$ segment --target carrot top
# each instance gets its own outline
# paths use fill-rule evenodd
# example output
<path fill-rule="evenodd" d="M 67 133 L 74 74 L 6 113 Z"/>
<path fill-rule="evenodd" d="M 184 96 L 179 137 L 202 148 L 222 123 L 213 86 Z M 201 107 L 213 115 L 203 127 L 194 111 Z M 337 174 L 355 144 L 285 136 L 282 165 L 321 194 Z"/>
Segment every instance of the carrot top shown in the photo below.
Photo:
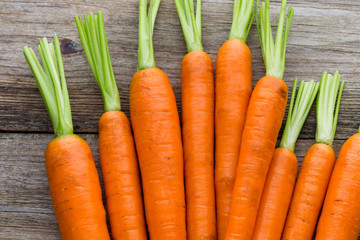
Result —
<path fill-rule="evenodd" d="M 67 135 L 73 133 L 73 128 L 70 104 L 64 71 L 59 41 L 57 35 L 54 36 L 54 43 L 48 43 L 47 38 L 39 39 L 38 49 L 43 65 L 43 69 L 41 66 L 32 48 L 25 46 L 23 50 L 24 55 L 34 76 L 47 110 L 50 116 L 54 130 L 55 136 Z"/>
<path fill-rule="evenodd" d="M 157 14 L 158 10 L 161 0 L 150 0 L 149 10 L 147 10 L 147 0 L 140 0 L 139 5 L 139 35 L 138 58 L 138 70 L 143 70 L 149 68 L 156 67 L 156 65 L 154 57 L 153 44 L 152 40 L 154 27 Z"/>
<path fill-rule="evenodd" d="M 246 42 L 255 14 L 254 1 L 255 0 L 234 0 L 233 15 L 232 24 L 229 37 L 229 40 L 234 39 L 238 39 L 244 42 Z M 259 0 L 257 0 L 257 2 L 256 6 L 258 6 L 259 2 Z"/>
<path fill-rule="evenodd" d="M 98 14 L 94 16 L 92 12 L 88 15 L 84 15 L 84 24 L 80 17 L 76 16 L 75 19 L 76 23 L 83 47 L 85 53 L 89 64 L 95 78 L 100 88 L 104 102 L 105 111 L 120 111 L 121 109 L 120 99 L 114 75 L 105 32 L 104 22 L 102 13 L 98 11 Z"/>
<path fill-rule="evenodd" d="M 338 71 L 333 75 L 324 72 L 321 77 L 319 95 L 317 99 L 316 114 L 317 121 L 316 140 L 317 143 L 323 143 L 331 146 L 333 142 L 336 130 L 338 117 L 339 109 L 342 93 L 344 86 L 345 82 L 341 80 L 341 76 Z"/>
<path fill-rule="evenodd" d="M 287 120 L 284 132 L 280 143 L 280 147 L 290 149 L 288 150 L 294 151 L 296 142 L 299 135 L 313 103 L 315 99 L 319 89 L 319 83 L 312 80 L 308 82 L 301 81 L 298 92 L 296 97 L 297 79 L 295 79 L 289 108 Z M 295 97 L 297 98 L 295 102 Z"/>
<path fill-rule="evenodd" d="M 196 11 L 196 15 L 195 17 L 194 5 L 193 0 L 175 0 L 175 2 L 182 28 L 186 43 L 188 52 L 195 51 L 202 51 L 203 49 L 201 41 L 201 0 L 197 0 Z"/>
<path fill-rule="evenodd" d="M 286 22 L 285 31 L 283 30 L 285 22 L 286 6 L 286 0 L 282 0 L 281 8 L 280 12 L 277 32 L 275 42 L 274 44 L 270 20 L 270 0 L 266 0 L 261 4 L 260 11 L 260 20 L 256 16 L 257 27 L 262 51 L 263 59 L 265 64 L 266 70 L 266 75 L 276 77 L 282 79 L 284 73 L 285 63 L 286 47 L 292 19 L 294 11 L 293 7 L 289 7 L 287 18 Z"/>

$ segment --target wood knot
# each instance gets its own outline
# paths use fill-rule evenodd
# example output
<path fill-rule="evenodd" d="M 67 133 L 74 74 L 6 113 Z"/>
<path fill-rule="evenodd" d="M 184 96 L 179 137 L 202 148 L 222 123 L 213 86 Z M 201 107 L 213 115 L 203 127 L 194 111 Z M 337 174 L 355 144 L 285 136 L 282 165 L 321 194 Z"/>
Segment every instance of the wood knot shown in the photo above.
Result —
<path fill-rule="evenodd" d="M 75 52 L 79 52 L 80 48 L 79 50 L 80 44 L 72 40 L 67 38 L 64 38 L 60 40 L 60 44 L 61 52 L 63 55 L 77 53 Z"/>

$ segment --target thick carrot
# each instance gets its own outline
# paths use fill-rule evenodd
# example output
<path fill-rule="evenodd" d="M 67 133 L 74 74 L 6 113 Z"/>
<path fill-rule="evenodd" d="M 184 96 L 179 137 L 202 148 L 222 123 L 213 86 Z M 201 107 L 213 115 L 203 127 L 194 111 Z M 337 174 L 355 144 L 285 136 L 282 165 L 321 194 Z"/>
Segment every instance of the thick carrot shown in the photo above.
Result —
<path fill-rule="evenodd" d="M 231 199 L 239 156 L 242 135 L 249 101 L 252 90 L 252 58 L 251 53 L 248 47 L 245 43 L 254 18 L 253 10 L 254 0 L 247 1 L 243 0 L 234 0 L 233 19 L 229 40 L 222 45 L 217 55 L 216 68 L 215 94 L 216 98 L 215 115 L 215 181 L 216 193 L 217 225 L 218 239 L 223 240 L 225 237 L 230 209 L 230 205 Z"/>
<path fill-rule="evenodd" d="M 185 174 L 185 181 L 187 229 L 188 239 L 193 240 L 204 239 L 213 240 L 217 239 L 216 226 L 215 192 L 214 181 L 214 72 L 213 63 L 210 57 L 202 50 L 201 35 L 201 0 L 197 0 L 196 18 L 194 12 L 193 0 L 175 0 L 179 16 L 182 26 L 189 53 L 183 58 L 181 66 L 182 119 L 183 126 L 182 131 L 184 152 Z"/>
<path fill-rule="evenodd" d="M 320 219 L 317 227 L 316 236 L 316 240 L 336 240 L 340 239 L 347 240 L 357 240 L 360 233 L 360 187 L 360 133 L 357 133 L 347 140 L 342 147 L 336 162 L 330 181 Z"/>
<path fill-rule="evenodd" d="M 280 147 L 275 150 L 267 176 L 257 216 L 253 240 L 279 240 L 281 236 L 294 188 L 298 167 L 298 162 L 294 152 L 295 144 L 300 132 L 318 92 L 319 84 L 312 81 L 305 83 L 303 80 L 300 85 L 296 102 L 295 99 L 297 83 L 297 79 L 295 79 L 288 116 L 283 136 L 280 143 Z"/>
<path fill-rule="evenodd" d="M 335 153 L 331 146 L 334 138 L 341 96 L 344 84 L 343 81 L 339 91 L 337 103 L 336 98 L 340 83 L 341 76 L 336 72 L 334 76 L 324 73 L 321 79 L 319 95 L 317 101 L 317 124 L 316 143 L 308 151 L 305 156 L 299 173 L 285 226 L 283 233 L 282 239 L 287 240 L 294 240 L 298 239 L 307 240 L 312 240 L 316 225 L 326 192 L 335 161 Z"/>
<path fill-rule="evenodd" d="M 84 25 L 79 17 L 75 18 L 81 40 L 90 66 L 103 95 L 105 111 L 99 122 L 99 144 L 100 160 L 105 187 L 106 199 L 113 239 L 131 240 L 132 239 L 147 239 L 142 197 L 138 165 L 134 143 L 129 122 L 125 114 L 121 110 L 120 99 L 113 71 L 104 27 L 103 16 L 99 11 L 96 17 L 92 13 L 84 16 Z"/>
<path fill-rule="evenodd" d="M 55 212 L 56 217 L 60 228 L 62 239 L 66 240 L 89 239 L 110 239 L 108 233 L 106 222 L 106 214 L 103 206 L 101 190 L 98 174 L 91 151 L 87 143 L 78 136 L 70 134 L 71 135 L 60 136 L 51 141 L 48 145 L 45 152 L 46 166 L 49 183 L 49 187 Z"/>
<path fill-rule="evenodd" d="M 156 68 L 152 44 L 152 34 L 157 11 L 160 3 L 160 0 L 151 0 L 148 15 L 147 12 L 147 0 L 140 0 L 139 45 L 139 55 L 138 72 L 133 76 L 130 87 L 130 112 L 141 173 L 143 189 L 146 217 L 149 232 L 151 240 L 164 239 L 179 239 L 186 240 L 185 203 L 183 168 L 183 152 L 182 148 L 180 124 L 174 93 L 168 78 L 165 73 L 158 68 Z"/>
<path fill-rule="evenodd" d="M 259 29 L 259 36 L 261 40 L 264 60 L 267 72 L 266 76 L 258 81 L 252 94 L 248 108 L 242 139 L 235 183 L 231 203 L 230 215 L 225 239 L 251 239 L 253 234 L 258 209 L 269 166 L 273 155 L 278 134 L 286 108 L 288 93 L 286 84 L 282 79 L 284 71 L 285 61 L 286 44 L 293 13 L 293 8 L 289 9 L 288 19 L 285 30 L 285 38 L 283 32 L 286 9 L 286 0 L 283 1 L 280 14 L 276 43 L 274 44 L 271 31 L 269 8 L 269 0 L 261 5 L 261 32 Z"/>
<path fill-rule="evenodd" d="M 47 42 L 46 38 L 40 40 L 39 51 L 43 64 L 42 68 L 32 49 L 27 47 L 24 48 L 24 54 L 33 73 L 51 119 L 56 137 L 48 144 L 45 152 L 46 166 L 49 183 L 50 192 L 52 199 L 56 217 L 60 228 L 62 239 L 67 240 L 79 240 L 92 239 L 105 240 L 110 239 L 106 223 L 106 215 L 102 201 L 102 195 L 98 175 L 90 148 L 84 140 L 73 134 L 73 129 L 69 99 L 62 60 L 59 41 L 55 34 L 54 41 L 55 46 Z"/>

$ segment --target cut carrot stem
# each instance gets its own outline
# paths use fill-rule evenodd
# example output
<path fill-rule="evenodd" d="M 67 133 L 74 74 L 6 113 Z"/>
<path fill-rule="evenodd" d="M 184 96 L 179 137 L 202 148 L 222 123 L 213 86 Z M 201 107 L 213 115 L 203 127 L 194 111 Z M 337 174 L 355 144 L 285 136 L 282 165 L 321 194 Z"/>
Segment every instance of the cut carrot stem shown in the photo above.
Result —
<path fill-rule="evenodd" d="M 246 114 L 250 97 L 252 90 L 252 57 L 249 49 L 245 42 L 249 33 L 255 13 L 254 0 L 247 1 L 243 0 L 234 0 L 233 15 L 232 25 L 228 41 L 223 44 L 220 49 L 217 56 L 216 67 L 215 94 L 216 101 L 215 106 L 215 178 L 217 220 L 217 231 L 219 240 L 224 240 L 229 217 L 231 197 L 235 180 L 236 170 L 239 158 L 239 154 L 241 142 L 241 138 L 245 122 Z"/>
<path fill-rule="evenodd" d="M 183 126 L 182 131 L 184 152 L 185 174 L 185 181 L 187 229 L 188 240 L 209 239 L 217 239 L 216 224 L 215 194 L 214 179 L 214 72 L 213 63 L 210 57 L 202 50 L 201 37 L 201 1 L 197 0 L 197 7 L 195 15 L 193 0 L 175 0 L 175 2 L 189 53 L 183 58 L 181 66 L 182 119 Z"/>
<path fill-rule="evenodd" d="M 319 94 L 317 101 L 316 113 L 317 119 L 317 126 L 316 143 L 310 148 L 306 154 L 300 169 L 289 211 L 282 237 L 283 240 L 291 240 L 295 239 L 309 240 L 313 239 L 314 232 L 318 218 L 325 196 L 329 181 L 335 161 L 335 154 L 332 145 L 336 129 L 338 115 L 341 97 L 344 85 L 338 72 L 333 75 L 328 74 L 324 72 L 320 82 Z"/>
<path fill-rule="evenodd" d="M 100 12 L 96 15 L 90 14 L 84 16 L 84 24 L 79 17 L 75 17 L 77 27 L 88 62 L 101 91 L 104 100 L 105 112 L 102 116 L 99 122 L 99 144 L 100 160 L 105 187 L 106 199 L 113 239 L 147 239 L 141 187 L 137 160 L 133 137 L 132 136 L 130 124 L 125 114 L 121 111 L 120 98 L 115 79 L 109 52 L 102 13 Z"/>
<path fill-rule="evenodd" d="M 294 153 L 295 143 L 315 99 L 319 88 L 319 84 L 313 81 L 307 82 L 301 81 L 297 96 L 295 102 L 297 83 L 297 79 L 295 79 L 286 125 L 279 148 L 276 149 L 273 156 L 262 195 L 255 226 L 253 240 L 273 240 L 280 239 L 294 188 L 298 167 L 298 162 Z"/>
<path fill-rule="evenodd" d="M 156 68 L 152 45 L 152 34 L 158 8 L 161 0 L 150 0 L 149 12 L 147 9 L 147 0 L 140 0 L 139 17 L 139 55 L 138 72 L 133 76 L 130 87 L 130 112 L 141 173 L 143 188 L 144 202 L 149 234 L 152 240 L 164 239 L 183 240 L 187 239 L 186 230 L 186 213 L 184 183 L 183 154 L 180 125 L 175 96 L 172 87 L 166 74 L 158 68 Z"/>
<path fill-rule="evenodd" d="M 277 138 L 285 112 L 288 94 L 286 83 L 281 79 L 284 71 L 285 53 L 287 38 L 293 13 L 293 9 L 289 8 L 288 17 L 284 36 L 283 31 L 286 9 L 286 0 L 283 0 L 280 13 L 278 32 L 275 45 L 273 40 L 270 23 L 270 17 L 269 2 L 268 0 L 260 6 L 261 32 L 259 29 L 259 37 L 261 41 L 262 51 L 267 73 L 266 76 L 259 80 L 251 96 L 246 116 L 246 120 L 243 132 L 235 183 L 232 195 L 229 221 L 225 239 L 251 239 L 254 231 L 256 218 L 266 177 L 275 148 Z"/>
<path fill-rule="evenodd" d="M 92 153 L 87 143 L 83 139 L 78 136 L 73 134 L 73 128 L 71 114 L 70 104 L 61 54 L 59 41 L 56 35 L 54 37 L 54 44 L 48 42 L 46 38 L 40 39 L 39 52 L 43 64 L 42 68 L 33 50 L 28 47 L 24 47 L 24 55 L 32 71 L 49 114 L 54 128 L 55 138 L 48 145 L 45 152 L 46 166 L 49 183 L 49 187 L 55 213 L 60 229 L 62 239 L 67 240 L 81 240 L 90 239 L 105 240 L 110 239 L 106 222 L 106 215 L 102 200 L 102 196 L 100 184 Z"/>

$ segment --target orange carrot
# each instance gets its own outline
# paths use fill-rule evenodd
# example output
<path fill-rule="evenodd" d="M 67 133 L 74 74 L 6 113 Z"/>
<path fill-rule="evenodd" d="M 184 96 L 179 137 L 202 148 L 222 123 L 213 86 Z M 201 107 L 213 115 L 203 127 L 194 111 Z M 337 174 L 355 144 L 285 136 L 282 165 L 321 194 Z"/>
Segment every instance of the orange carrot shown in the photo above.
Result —
<path fill-rule="evenodd" d="M 324 73 L 321 79 L 319 95 L 317 101 L 317 124 L 316 143 L 308 151 L 305 156 L 299 173 L 284 230 L 282 240 L 294 240 L 298 239 L 307 240 L 311 240 L 313 235 L 326 192 L 335 161 L 335 153 L 331 146 L 334 138 L 341 96 L 344 84 L 343 81 L 339 91 L 338 101 L 336 103 L 336 98 L 340 82 L 340 76 L 337 71 L 334 76 Z"/>
<path fill-rule="evenodd" d="M 42 68 L 32 49 L 27 47 L 24 48 L 24 54 L 32 71 L 42 96 L 51 119 L 56 137 L 48 144 L 45 152 L 46 166 L 49 183 L 50 192 L 52 199 L 56 217 L 60 228 L 62 239 L 67 240 L 84 240 L 89 239 L 106 240 L 110 239 L 106 223 L 106 215 L 102 201 L 102 195 L 98 175 L 90 148 L 84 140 L 73 134 L 73 129 L 69 99 L 62 60 L 59 41 L 56 35 L 54 37 L 54 45 L 47 42 L 46 38 L 40 40 L 39 51 L 43 65 Z"/>
<path fill-rule="evenodd" d="M 229 216 L 231 199 L 239 156 L 242 135 L 249 101 L 252 90 L 252 58 L 251 53 L 248 47 L 245 43 L 254 18 L 253 10 L 254 0 L 247 1 L 243 0 L 234 0 L 233 21 L 229 38 L 221 47 L 217 55 L 216 68 L 215 94 L 216 98 L 215 111 L 215 177 L 218 239 L 224 240 Z"/>
<path fill-rule="evenodd" d="M 289 9 L 288 19 L 285 30 L 285 38 L 283 32 L 286 9 L 286 0 L 283 0 L 280 14 L 278 31 L 275 45 L 272 36 L 270 23 L 269 0 L 261 5 L 260 11 L 261 19 L 261 30 L 259 30 L 259 37 L 262 45 L 263 55 L 267 73 L 256 85 L 249 102 L 243 134 L 234 188 L 232 196 L 229 220 L 225 239 L 251 239 L 253 234 L 258 209 L 266 177 L 273 154 L 278 134 L 286 108 L 288 93 L 286 84 L 282 79 L 284 71 L 285 62 L 286 44 L 293 13 L 293 8 Z"/>
<path fill-rule="evenodd" d="M 130 112 L 140 167 L 142 180 L 146 217 L 150 239 L 155 240 L 173 239 L 186 240 L 185 203 L 183 167 L 183 157 L 180 124 L 174 93 L 168 78 L 165 73 L 158 68 L 156 68 L 152 44 L 152 37 L 153 29 L 160 0 L 151 0 L 148 15 L 147 12 L 147 0 L 140 0 L 139 43 L 139 53 L 138 72 L 133 76 L 130 87 Z"/>
<path fill-rule="evenodd" d="M 348 139 L 343 145 L 336 162 L 330 181 L 320 219 L 318 225 L 316 235 L 316 240 L 336 240 L 340 239 L 353 240 L 357 240 L 360 233 L 360 220 L 359 216 L 360 210 L 360 153 L 360 133 L 357 133 Z"/>
<path fill-rule="evenodd" d="M 303 80 L 300 85 L 296 102 L 295 99 L 297 83 L 297 79 L 295 79 L 288 116 L 283 136 L 280 143 L 280 147 L 275 150 L 267 176 L 257 216 L 253 240 L 279 240 L 281 236 L 292 195 L 295 183 L 298 167 L 298 162 L 294 153 L 295 145 L 297 139 L 317 94 L 319 88 L 319 84 L 312 81 L 305 83 Z"/>
<path fill-rule="evenodd" d="M 187 232 L 189 240 L 208 239 L 217 240 L 216 225 L 215 194 L 214 183 L 214 74 L 213 63 L 211 59 L 203 50 L 201 40 L 201 0 L 197 0 L 196 19 L 194 12 L 193 0 L 175 0 L 184 35 L 187 45 L 189 53 L 183 58 L 181 68 L 182 115 L 183 125 L 182 131 L 183 139 L 185 171 L 185 177 Z"/>
<path fill-rule="evenodd" d="M 138 165 L 134 143 L 129 122 L 125 114 L 121 110 L 120 99 L 113 71 L 104 27 L 103 16 L 100 11 L 96 17 L 92 13 L 84 16 L 84 25 L 79 17 L 75 18 L 81 40 L 90 66 L 103 95 L 105 111 L 99 122 L 99 144 L 100 160 L 105 187 L 106 199 L 113 239 L 132 240 L 147 239 L 142 197 Z"/>

